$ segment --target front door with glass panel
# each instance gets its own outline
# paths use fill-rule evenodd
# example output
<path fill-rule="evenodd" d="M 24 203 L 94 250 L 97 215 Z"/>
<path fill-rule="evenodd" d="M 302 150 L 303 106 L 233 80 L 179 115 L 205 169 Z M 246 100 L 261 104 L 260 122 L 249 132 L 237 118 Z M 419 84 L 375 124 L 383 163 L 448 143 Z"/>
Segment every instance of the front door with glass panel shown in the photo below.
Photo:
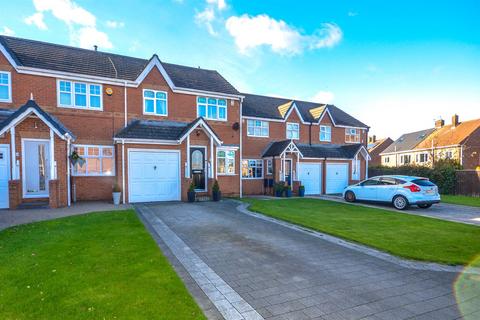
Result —
<path fill-rule="evenodd" d="M 49 197 L 49 170 L 50 166 L 49 155 L 49 141 L 31 140 L 23 140 L 23 159 L 24 163 L 23 168 L 23 192 L 25 197 Z"/>
<path fill-rule="evenodd" d="M 191 173 L 193 181 L 195 186 L 195 190 L 200 191 L 206 191 L 205 160 L 205 148 L 191 148 L 191 152 L 190 156 L 191 162 Z"/>
<path fill-rule="evenodd" d="M 284 160 L 285 170 L 285 180 L 290 187 L 292 184 L 292 160 L 288 159 L 286 159 Z"/>

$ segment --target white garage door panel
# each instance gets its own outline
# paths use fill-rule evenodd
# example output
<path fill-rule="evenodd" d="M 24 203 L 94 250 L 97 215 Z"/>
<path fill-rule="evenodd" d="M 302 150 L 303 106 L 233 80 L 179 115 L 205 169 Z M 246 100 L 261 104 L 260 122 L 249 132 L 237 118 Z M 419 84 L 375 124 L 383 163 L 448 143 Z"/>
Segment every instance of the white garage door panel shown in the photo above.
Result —
<path fill-rule="evenodd" d="M 348 164 L 327 164 L 326 172 L 327 170 L 326 179 L 326 194 L 335 194 L 342 193 L 345 187 L 348 186 Z"/>
<path fill-rule="evenodd" d="M 179 188 L 180 184 L 179 169 L 179 153 L 173 152 L 135 151 L 129 151 L 129 202 L 169 201 L 174 200 L 180 200 Z"/>
<path fill-rule="evenodd" d="M 299 163 L 299 179 L 301 182 L 301 184 L 305 186 L 305 194 L 309 195 L 316 194 L 321 194 L 321 164 L 315 163 Z"/>

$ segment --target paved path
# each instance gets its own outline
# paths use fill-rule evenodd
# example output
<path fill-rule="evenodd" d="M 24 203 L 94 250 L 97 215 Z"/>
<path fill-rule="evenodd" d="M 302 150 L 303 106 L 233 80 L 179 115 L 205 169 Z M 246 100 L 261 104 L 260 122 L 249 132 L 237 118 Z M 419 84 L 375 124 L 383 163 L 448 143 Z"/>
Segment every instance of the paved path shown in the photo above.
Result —
<path fill-rule="evenodd" d="M 34 209 L 12 210 L 0 210 L 0 230 L 13 226 L 23 224 L 40 221 L 75 215 L 88 213 L 91 212 L 101 211 L 122 210 L 130 207 L 125 205 L 115 206 L 110 203 L 98 201 L 94 202 L 78 202 L 70 207 L 54 209 Z"/>
<path fill-rule="evenodd" d="M 439 219 L 476 225 L 480 225 L 480 207 L 475 207 L 442 203 L 433 205 L 430 209 L 422 209 L 412 205 L 408 210 L 400 211 L 400 212 L 431 217 Z M 360 205 L 384 209 L 399 212 L 399 211 L 387 204 L 381 204 L 361 202 L 356 202 L 351 205 Z M 340 196 L 312 196 L 313 198 L 317 198 L 346 203 Z"/>
<path fill-rule="evenodd" d="M 480 319 L 480 292 L 468 293 L 458 305 L 451 287 L 458 274 L 447 272 L 439 272 L 411 269 L 352 250 L 290 228 L 241 213 L 236 210 L 237 203 L 226 201 L 219 203 L 173 203 L 142 205 L 139 210 L 150 225 L 154 227 L 173 253 L 200 286 L 207 285 L 206 294 L 214 295 L 213 301 L 223 301 L 225 309 L 219 309 L 226 319 L 248 319 L 240 310 L 252 308 L 264 319 L 454 319 L 462 318 L 459 310 L 475 319 Z M 232 306 L 238 313 L 225 314 Z M 234 301 L 241 301 L 239 308 Z"/>

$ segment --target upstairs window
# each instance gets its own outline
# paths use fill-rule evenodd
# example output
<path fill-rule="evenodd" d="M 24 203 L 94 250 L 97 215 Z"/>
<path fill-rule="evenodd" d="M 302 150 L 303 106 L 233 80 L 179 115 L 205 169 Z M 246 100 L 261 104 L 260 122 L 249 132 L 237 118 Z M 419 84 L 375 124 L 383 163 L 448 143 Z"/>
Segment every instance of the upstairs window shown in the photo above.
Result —
<path fill-rule="evenodd" d="M 0 72 L 0 102 L 11 102 L 11 76 L 10 72 L 2 72 L 4 71 Z"/>
<path fill-rule="evenodd" d="M 320 126 L 320 141 L 332 142 L 331 141 L 331 126 Z"/>
<path fill-rule="evenodd" d="M 227 102 L 225 99 L 221 99 L 202 97 L 197 97 L 197 117 L 202 117 L 206 119 L 212 120 L 216 120 L 227 121 Z"/>
<path fill-rule="evenodd" d="M 247 134 L 248 136 L 257 137 L 268 137 L 269 135 L 269 124 L 267 121 L 251 120 L 247 120 Z"/>
<path fill-rule="evenodd" d="M 289 139 L 299 139 L 299 124 L 297 123 L 287 123 L 286 126 L 286 138 Z"/>
<path fill-rule="evenodd" d="M 360 129 L 352 128 L 346 128 L 345 135 L 345 141 L 348 143 L 360 143 L 360 134 L 361 130 Z"/>
<path fill-rule="evenodd" d="M 114 167 L 113 146 L 81 145 L 75 145 L 74 149 L 78 154 L 82 158 L 86 161 L 81 167 L 77 162 L 73 169 L 73 174 L 76 176 L 114 176 Z"/>
<path fill-rule="evenodd" d="M 167 93 L 163 91 L 148 90 L 144 89 L 143 92 L 144 110 L 144 114 L 153 115 L 166 116 L 168 115 L 167 104 Z"/>
<path fill-rule="evenodd" d="M 80 82 L 75 82 L 63 80 L 59 80 L 57 88 L 58 90 L 58 105 L 62 107 L 69 107 L 85 109 L 98 110 L 103 110 L 102 99 L 102 86 L 98 84 L 91 84 Z"/>

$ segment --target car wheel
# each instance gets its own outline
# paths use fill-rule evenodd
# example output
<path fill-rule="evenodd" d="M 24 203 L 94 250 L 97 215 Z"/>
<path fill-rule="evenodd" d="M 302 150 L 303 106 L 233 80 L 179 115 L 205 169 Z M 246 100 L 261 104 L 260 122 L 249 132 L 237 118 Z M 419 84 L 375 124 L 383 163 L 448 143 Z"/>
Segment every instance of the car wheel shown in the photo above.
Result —
<path fill-rule="evenodd" d="M 419 204 L 418 207 L 423 209 L 427 209 L 431 207 L 433 205 L 431 204 Z"/>
<path fill-rule="evenodd" d="M 356 198 L 354 193 L 351 191 L 347 191 L 345 194 L 344 199 L 348 202 L 355 202 Z"/>
<path fill-rule="evenodd" d="M 401 195 L 398 195 L 393 198 L 393 205 L 396 209 L 401 210 L 405 210 L 409 206 L 407 198 Z"/>

